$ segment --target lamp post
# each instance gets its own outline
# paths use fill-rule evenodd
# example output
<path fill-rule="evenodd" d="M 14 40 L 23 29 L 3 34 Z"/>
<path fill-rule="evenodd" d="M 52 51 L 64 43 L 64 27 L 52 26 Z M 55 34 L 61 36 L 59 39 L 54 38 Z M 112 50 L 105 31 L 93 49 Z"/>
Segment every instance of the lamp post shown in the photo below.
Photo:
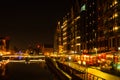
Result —
<path fill-rule="evenodd" d="M 97 60 L 97 48 L 94 48 L 96 57 L 96 66 L 98 61 Z"/>
<path fill-rule="evenodd" d="M 120 51 L 120 47 L 118 47 L 118 51 Z"/>

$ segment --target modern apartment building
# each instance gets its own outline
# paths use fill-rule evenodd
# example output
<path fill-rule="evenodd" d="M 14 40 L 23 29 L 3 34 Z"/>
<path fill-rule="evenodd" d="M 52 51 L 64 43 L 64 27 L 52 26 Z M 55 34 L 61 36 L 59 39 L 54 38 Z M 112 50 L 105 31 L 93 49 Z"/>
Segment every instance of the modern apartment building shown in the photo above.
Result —
<path fill-rule="evenodd" d="M 97 41 L 98 45 L 98 51 L 117 51 L 119 49 L 120 45 L 120 1 L 118 0 L 105 0 L 107 1 L 102 0 L 98 0 L 98 4 L 99 2 L 98 7 L 98 40 L 97 38 L 98 42 Z"/>
<path fill-rule="evenodd" d="M 89 53 L 89 54 L 97 52 L 117 51 L 120 47 L 120 1 L 118 0 L 105 0 L 107 1 L 101 0 L 73 0 L 73 5 L 68 13 L 63 17 L 63 19 L 58 22 L 56 33 L 56 37 L 55 42 L 57 43 L 56 46 L 62 46 L 63 52 L 64 53 Z M 57 48 L 58 50 L 59 52 L 59 48 Z"/>

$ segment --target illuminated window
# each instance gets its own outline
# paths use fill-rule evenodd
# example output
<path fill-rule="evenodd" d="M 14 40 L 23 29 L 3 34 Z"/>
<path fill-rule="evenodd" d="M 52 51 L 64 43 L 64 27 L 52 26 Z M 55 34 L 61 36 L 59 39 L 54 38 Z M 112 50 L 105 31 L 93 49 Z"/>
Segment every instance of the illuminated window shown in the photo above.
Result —
<path fill-rule="evenodd" d="M 61 38 L 59 38 L 59 41 L 61 41 Z"/>
<path fill-rule="evenodd" d="M 113 6 L 117 4 L 118 3 L 117 0 L 114 0 L 113 5 L 112 3 Z"/>
<path fill-rule="evenodd" d="M 113 27 L 113 31 L 117 31 L 119 29 L 118 26 L 114 26 L 116 27 Z"/>
<path fill-rule="evenodd" d="M 110 9 L 112 6 L 113 5 L 110 5 Z"/>
<path fill-rule="evenodd" d="M 66 32 L 64 32 L 63 35 L 64 37 L 66 34 Z"/>
<path fill-rule="evenodd" d="M 86 9 L 86 5 L 85 4 L 81 7 L 81 11 L 85 11 Z"/>
<path fill-rule="evenodd" d="M 78 45 L 80 45 L 80 43 L 75 44 Z"/>
<path fill-rule="evenodd" d="M 77 36 L 76 39 L 79 39 L 80 37 L 81 36 Z"/>
<path fill-rule="evenodd" d="M 91 16 L 91 12 L 89 15 Z"/>
<path fill-rule="evenodd" d="M 67 44 L 67 42 L 64 42 L 63 45 Z"/>
<path fill-rule="evenodd" d="M 92 22 L 95 23 L 94 19 Z"/>
<path fill-rule="evenodd" d="M 113 14 L 113 18 L 114 18 L 118 17 L 118 13 L 114 13 L 116 14 Z"/>
<path fill-rule="evenodd" d="M 63 40 L 66 40 L 67 38 L 68 37 L 64 37 Z"/>
<path fill-rule="evenodd" d="M 66 27 L 62 30 L 65 31 L 66 31 L 67 27 Z"/>

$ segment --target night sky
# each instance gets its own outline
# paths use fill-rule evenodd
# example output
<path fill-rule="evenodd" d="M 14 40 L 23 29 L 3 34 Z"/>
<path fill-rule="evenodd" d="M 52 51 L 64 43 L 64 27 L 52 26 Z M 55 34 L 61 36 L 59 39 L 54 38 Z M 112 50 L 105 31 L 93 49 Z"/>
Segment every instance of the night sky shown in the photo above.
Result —
<path fill-rule="evenodd" d="M 0 5 L 0 36 L 10 36 L 10 47 L 14 47 L 15 46 L 19 48 L 27 48 L 29 44 L 38 43 L 53 44 L 53 42 L 54 34 L 57 23 L 57 21 L 61 20 L 70 10 L 71 6 L 71 0 L 39 0 L 39 2 L 34 0 L 32 1 L 22 1 L 16 0 L 16 2 L 1 2 Z"/>

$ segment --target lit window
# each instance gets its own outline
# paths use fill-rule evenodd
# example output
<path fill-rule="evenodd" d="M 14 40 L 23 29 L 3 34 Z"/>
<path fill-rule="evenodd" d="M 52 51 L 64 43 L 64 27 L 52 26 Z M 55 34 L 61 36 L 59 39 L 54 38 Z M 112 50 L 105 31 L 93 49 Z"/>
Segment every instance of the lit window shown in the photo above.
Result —
<path fill-rule="evenodd" d="M 113 5 L 110 5 L 110 9 L 112 6 Z"/>
<path fill-rule="evenodd" d="M 75 44 L 78 45 L 80 45 L 80 43 Z"/>
<path fill-rule="evenodd" d="M 90 16 L 92 15 L 90 14 L 89 14 Z"/>
<path fill-rule="evenodd" d="M 94 28 L 93 31 L 94 32 L 95 32 Z"/>
<path fill-rule="evenodd" d="M 86 9 L 86 5 L 85 4 L 81 7 L 81 11 L 87 10 Z"/>
<path fill-rule="evenodd" d="M 68 37 L 64 37 L 63 40 L 66 40 L 67 38 Z"/>
<path fill-rule="evenodd" d="M 118 3 L 117 0 L 116 0 L 112 3 L 115 5 Z"/>
<path fill-rule="evenodd" d="M 114 26 L 116 27 L 113 27 L 113 31 L 117 31 L 118 30 L 118 26 Z"/>
<path fill-rule="evenodd" d="M 63 33 L 63 36 L 67 35 L 66 34 L 66 33 L 67 32 Z"/>
<path fill-rule="evenodd" d="M 64 42 L 63 45 L 67 44 L 67 42 Z"/>
<path fill-rule="evenodd" d="M 118 13 L 115 13 L 114 16 L 117 17 L 118 17 Z"/>
<path fill-rule="evenodd" d="M 81 36 L 77 36 L 76 39 L 79 39 L 80 37 Z"/>
<path fill-rule="evenodd" d="M 65 31 L 66 31 L 67 27 L 66 27 L 62 30 Z"/>
<path fill-rule="evenodd" d="M 114 13 L 116 14 L 113 14 L 113 18 L 114 18 L 118 17 L 118 13 Z"/>
<path fill-rule="evenodd" d="M 117 0 L 113 0 L 115 1 L 112 3 L 113 4 L 109 6 L 111 7 L 117 4 L 118 3 Z"/>

